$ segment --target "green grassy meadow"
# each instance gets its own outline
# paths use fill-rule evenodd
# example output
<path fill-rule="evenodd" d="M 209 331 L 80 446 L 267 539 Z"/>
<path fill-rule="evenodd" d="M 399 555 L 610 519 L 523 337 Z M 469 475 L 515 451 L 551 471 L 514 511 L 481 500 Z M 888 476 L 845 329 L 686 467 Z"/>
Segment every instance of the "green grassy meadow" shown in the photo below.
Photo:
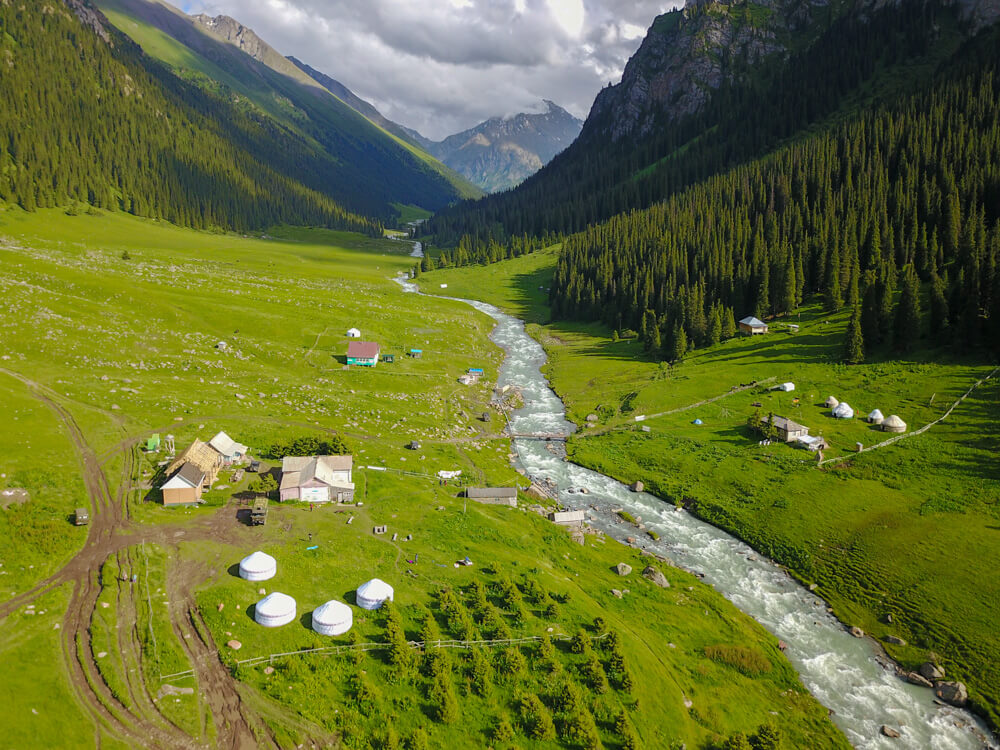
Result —
<path fill-rule="evenodd" d="M 562 673 L 583 689 L 607 747 L 616 747 L 612 717 L 626 709 L 646 747 L 700 747 L 736 731 L 750 730 L 771 718 L 783 727 L 790 746 L 843 747 L 843 741 L 779 653 L 776 640 L 688 573 L 665 567 L 672 588 L 661 590 L 638 575 L 651 560 L 614 542 L 591 535 L 583 548 L 535 513 L 469 503 L 436 484 L 370 471 L 364 473 L 365 501 L 361 508 L 279 506 L 267 528 L 253 530 L 256 546 L 278 559 L 278 574 L 273 580 L 253 584 L 227 573 L 199 592 L 199 603 L 217 643 L 241 642 L 238 652 L 221 645 L 223 657 L 249 685 L 312 722 L 344 736 L 347 747 L 364 747 L 389 726 L 404 739 L 421 726 L 430 732 L 432 746 L 490 746 L 493 726 L 505 715 L 517 724 L 516 693 L 526 689 L 547 701 Z M 580 660 L 559 643 L 555 678 L 531 644 L 518 647 L 528 663 L 525 672 L 503 678 L 501 649 L 481 649 L 493 664 L 493 688 L 479 696 L 471 685 L 465 650 L 446 650 L 461 717 L 454 723 L 436 723 L 426 693 L 428 681 L 417 666 L 408 671 L 388 664 L 385 652 L 328 654 L 282 657 L 251 666 L 238 666 L 236 661 L 303 649 L 386 640 L 383 615 L 355 608 L 353 635 L 330 638 L 310 631 L 310 610 L 333 598 L 354 604 L 354 588 L 374 576 L 393 584 L 408 640 L 419 640 L 426 612 L 433 612 L 443 639 L 459 638 L 439 605 L 440 591 L 451 590 L 472 610 L 468 588 L 476 580 L 491 590 L 503 576 L 522 585 L 527 615 L 519 624 L 494 593 L 489 596 L 510 634 L 501 636 L 474 611 L 474 638 L 541 636 L 546 633 L 573 635 L 599 615 L 620 634 L 629 667 L 640 689 L 591 694 L 582 682 Z M 281 591 L 297 599 L 297 620 L 280 628 L 264 629 L 252 621 L 252 604 L 262 598 L 261 592 Z M 766 658 L 766 672 L 750 677 L 706 657 L 705 648 L 744 645 Z M 549 614 L 525 592 L 527 580 L 536 581 L 557 610 Z M 363 673 L 379 690 L 369 706 L 357 697 L 356 679 Z M 624 580 L 612 568 L 621 561 L 631 564 L 635 571 Z M 518 739 L 518 747 L 555 747 L 557 743 Z M 253 547 L 245 546 L 230 553 L 234 564 Z M 373 526 L 387 524 L 387 536 L 374 536 Z M 453 565 L 467 555 L 475 564 L 472 568 Z M 631 590 L 622 600 L 611 595 L 615 588 Z"/>
<path fill-rule="evenodd" d="M 618 634 L 636 687 L 597 692 L 583 685 L 583 659 L 557 643 L 556 670 L 577 685 L 607 747 L 616 747 L 614 716 L 624 708 L 646 747 L 702 747 L 773 719 L 794 746 L 845 747 L 844 739 L 800 682 L 770 635 L 693 577 L 667 566 L 671 589 L 658 589 L 638 575 L 647 562 L 630 549 L 591 535 L 583 548 L 534 513 L 469 505 L 435 477 L 438 470 L 461 470 L 467 482 L 505 484 L 517 481 L 499 416 L 481 422 L 503 354 L 487 339 L 493 321 L 463 304 L 402 293 L 393 278 L 413 267 L 409 244 L 316 229 L 276 228 L 258 236 L 195 232 L 119 214 L 0 211 L 0 391 L 18 428 L 0 433 L 0 490 L 25 489 L 31 501 L 0 512 L 0 602 L 22 593 L 62 568 L 84 545 L 88 530 L 71 525 L 72 510 L 89 503 L 80 456 L 92 456 L 102 469 L 111 503 L 122 502 L 128 527 L 111 537 L 117 551 L 87 574 L 98 590 L 96 607 L 87 624 L 96 675 L 126 710 L 212 745 L 217 721 L 196 677 L 160 678 L 192 668 L 189 646 L 178 629 L 180 598 L 193 597 L 225 662 L 340 641 L 315 635 L 302 620 L 274 631 L 257 627 L 246 613 L 259 587 L 234 577 L 230 569 L 246 554 L 260 548 L 279 558 L 279 576 L 261 585 L 296 597 L 301 617 L 329 598 L 347 599 L 358 584 L 376 575 L 395 585 L 408 638 L 416 633 L 424 610 L 433 610 L 446 631 L 439 598 L 447 590 L 467 601 L 473 580 L 494 589 L 507 577 L 528 591 L 535 580 L 547 594 L 537 602 L 525 594 L 525 616 L 490 611 L 473 622 L 481 635 L 501 621 L 515 636 L 572 633 L 601 615 Z M 528 667 L 482 695 L 470 691 L 465 652 L 448 652 L 460 721 L 438 723 L 427 703 L 427 678 L 419 672 L 397 675 L 378 651 L 356 663 L 343 657 L 293 657 L 275 662 L 275 672 L 238 667 L 236 690 L 281 747 L 321 734 L 360 748 L 379 743 L 385 718 L 402 737 L 425 727 L 435 748 L 470 737 L 487 746 L 496 720 L 509 714 L 520 747 L 550 747 L 554 741 L 530 741 L 513 703 L 519 690 L 538 694 L 552 711 L 555 690 L 534 645 L 519 647 Z M 266 527 L 246 527 L 237 518 L 251 475 L 236 483 L 227 471 L 198 508 L 163 508 L 156 490 L 166 456 L 139 447 L 151 433 L 173 434 L 178 450 L 223 430 L 259 453 L 277 440 L 336 432 L 354 453 L 358 508 L 317 508 L 273 503 Z M 35 601 L 34 616 L 24 606 L 0 621 L 0 659 L 23 667 L 3 691 L 12 736 L 58 747 L 116 747 L 115 735 L 69 685 L 60 633 L 69 587 L 57 587 Z M 345 368 L 346 330 L 355 325 L 397 359 L 373 370 Z M 355 610 L 358 637 L 383 640 L 383 617 Z M 729 653 L 737 646 L 748 648 L 756 667 L 746 674 L 709 653 Z M 65 707 L 58 719 L 40 728 L 34 709 L 43 695 Z M 469 367 L 485 368 L 483 384 L 463 387 L 456 378 Z M 356 694 L 361 669 L 376 688 L 374 696 Z M 160 695 L 162 684 L 198 688 L 194 694 Z M 637 569 L 625 580 L 611 569 L 624 560 Z M 518 656 L 490 654 L 492 670 Z M 387 523 L 389 535 L 375 538 L 372 526 Z M 468 554 L 477 564 L 470 569 L 453 565 Z M 421 360 L 404 356 L 412 346 L 424 350 Z M 541 312 L 541 298 L 533 292 L 525 297 Z M 234 637 L 243 643 L 238 653 L 224 645 Z M 620 600 L 610 590 L 630 588 Z"/>
<path fill-rule="evenodd" d="M 792 321 L 801 327 L 791 334 L 779 319 L 768 336 L 734 340 L 693 352 L 676 367 L 647 360 L 636 340 L 615 341 L 603 326 L 550 321 L 539 291 L 556 260 L 551 254 L 509 260 L 496 266 L 449 269 L 420 277 L 424 290 L 436 293 L 439 281 L 448 283 L 448 294 L 475 296 L 535 323 L 528 328 L 549 352 L 546 374 L 566 404 L 569 418 L 582 426 L 588 414 L 597 414 L 600 422 L 570 440 L 570 459 L 630 483 L 638 479 L 666 501 L 683 505 L 789 567 L 804 582 L 814 584 L 842 620 L 882 639 L 892 634 L 909 645 L 883 644 L 892 656 L 911 669 L 933 656 L 944 665 L 950 677 L 967 682 L 975 705 L 996 726 L 1000 721 L 1000 634 L 994 622 L 1000 584 L 993 572 L 1000 563 L 1000 469 L 995 461 L 1000 440 L 1000 381 L 988 380 L 945 421 L 921 435 L 875 451 L 856 452 L 856 442 L 869 447 L 889 437 L 860 419 L 874 409 L 901 416 L 912 431 L 937 419 L 978 380 L 995 368 L 984 358 L 958 358 L 946 349 L 921 349 L 903 359 L 886 359 L 851 368 L 838 363 L 847 316 L 826 314 L 817 305 L 806 305 Z M 787 416 L 824 436 L 831 446 L 824 457 L 845 459 L 818 469 L 813 454 L 780 443 L 762 447 L 746 422 L 756 411 Z M 854 407 L 856 420 L 835 420 L 822 404 L 830 394 Z M 793 393 L 768 390 L 770 385 L 789 381 L 797 386 Z M 769 384 L 730 395 L 730 388 L 756 381 Z M 634 417 L 681 410 L 637 423 Z M 684 407 L 719 398 L 696 409 Z"/>

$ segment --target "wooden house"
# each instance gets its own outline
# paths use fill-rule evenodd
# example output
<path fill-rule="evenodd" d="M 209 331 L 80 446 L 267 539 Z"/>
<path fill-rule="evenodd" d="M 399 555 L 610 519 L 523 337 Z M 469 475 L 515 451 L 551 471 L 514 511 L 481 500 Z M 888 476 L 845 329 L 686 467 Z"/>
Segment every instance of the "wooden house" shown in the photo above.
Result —
<path fill-rule="evenodd" d="M 204 489 L 210 488 L 215 482 L 222 465 L 222 456 L 207 443 L 197 439 L 167 467 L 166 476 L 173 477 L 185 463 L 191 463 L 204 474 L 202 485 Z"/>
<path fill-rule="evenodd" d="M 206 473 L 194 463 L 189 461 L 184 463 L 176 473 L 165 483 L 161 487 L 163 502 L 165 506 L 190 504 L 200 502 L 205 484 Z"/>
<path fill-rule="evenodd" d="M 791 442 L 799 439 L 808 436 L 809 432 L 808 428 L 793 421 L 785 417 L 774 415 L 774 427 L 777 434 L 778 438 L 785 442 Z M 764 416 L 761 421 L 762 425 L 768 425 L 770 420 L 770 416 Z"/>
<path fill-rule="evenodd" d="M 379 344 L 372 342 L 353 341 L 349 343 L 347 353 L 347 364 L 350 366 L 376 367 L 380 357 L 380 349 Z"/>
<path fill-rule="evenodd" d="M 355 486 L 352 479 L 353 458 L 349 455 L 341 456 L 324 456 L 284 457 L 282 465 L 282 474 L 279 495 L 281 501 L 296 500 L 313 503 L 338 502 L 349 502 L 353 501 Z"/>
<path fill-rule="evenodd" d="M 763 335 L 768 333 L 768 325 L 754 316 L 749 316 L 741 320 L 738 323 L 740 334 L 748 336 Z"/>

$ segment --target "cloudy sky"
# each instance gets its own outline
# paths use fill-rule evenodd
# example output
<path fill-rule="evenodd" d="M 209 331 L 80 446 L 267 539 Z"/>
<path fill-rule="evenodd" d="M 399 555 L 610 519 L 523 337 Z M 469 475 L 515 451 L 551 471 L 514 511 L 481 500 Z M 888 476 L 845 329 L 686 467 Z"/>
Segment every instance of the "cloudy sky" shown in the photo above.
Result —
<path fill-rule="evenodd" d="M 656 14 L 683 4 L 682 0 L 184 0 L 174 0 L 188 13 L 228 14 L 251 28 L 283 54 L 295 56 L 342 82 L 393 120 L 417 129 L 428 137 L 439 138 L 472 126 L 491 116 L 539 110 L 541 98 L 551 99 L 583 119 L 598 91 L 609 82 L 617 82 L 627 59 L 635 51 Z"/>

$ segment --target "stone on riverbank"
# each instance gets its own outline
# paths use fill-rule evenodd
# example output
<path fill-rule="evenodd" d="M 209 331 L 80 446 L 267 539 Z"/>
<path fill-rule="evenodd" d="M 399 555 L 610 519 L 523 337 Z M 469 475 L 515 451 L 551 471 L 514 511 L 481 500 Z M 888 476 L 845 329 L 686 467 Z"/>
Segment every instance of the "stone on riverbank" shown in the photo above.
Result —
<path fill-rule="evenodd" d="M 864 631 L 860 628 L 856 626 L 853 626 L 848 629 L 851 635 L 857 638 L 863 638 L 865 635 Z"/>
<path fill-rule="evenodd" d="M 898 738 L 901 736 L 899 731 L 887 725 L 882 725 L 881 730 L 882 735 L 891 738 Z"/>
<path fill-rule="evenodd" d="M 968 701 L 968 693 L 965 684 L 960 682 L 938 682 L 935 687 L 935 694 L 944 702 L 957 707 L 965 707 Z"/>
<path fill-rule="evenodd" d="M 912 684 L 928 688 L 933 688 L 933 683 L 929 680 L 916 672 L 911 672 L 906 675 L 907 681 Z"/>
<path fill-rule="evenodd" d="M 662 572 L 652 566 L 648 566 L 643 570 L 642 575 L 656 585 L 662 588 L 669 588 L 670 584 Z"/>
<path fill-rule="evenodd" d="M 616 567 L 617 575 L 624 576 L 628 576 L 632 571 L 632 567 L 625 563 L 619 563 Z"/>
<path fill-rule="evenodd" d="M 907 642 L 903 639 L 893 635 L 889 635 L 884 638 L 885 642 L 889 644 L 903 646 L 907 645 Z"/>
<path fill-rule="evenodd" d="M 918 670 L 921 676 L 933 682 L 942 680 L 946 675 L 945 670 L 934 662 L 925 662 Z"/>

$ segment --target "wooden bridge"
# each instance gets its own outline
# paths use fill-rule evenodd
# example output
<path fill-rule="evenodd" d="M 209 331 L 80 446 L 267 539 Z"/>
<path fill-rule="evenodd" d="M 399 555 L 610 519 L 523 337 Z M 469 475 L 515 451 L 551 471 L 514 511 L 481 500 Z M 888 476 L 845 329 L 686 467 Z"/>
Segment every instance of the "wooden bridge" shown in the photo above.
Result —
<path fill-rule="evenodd" d="M 515 439 L 530 440 L 553 441 L 559 441 L 564 442 L 568 439 L 569 435 L 562 433 L 516 433 L 506 432 L 507 436 Z"/>

